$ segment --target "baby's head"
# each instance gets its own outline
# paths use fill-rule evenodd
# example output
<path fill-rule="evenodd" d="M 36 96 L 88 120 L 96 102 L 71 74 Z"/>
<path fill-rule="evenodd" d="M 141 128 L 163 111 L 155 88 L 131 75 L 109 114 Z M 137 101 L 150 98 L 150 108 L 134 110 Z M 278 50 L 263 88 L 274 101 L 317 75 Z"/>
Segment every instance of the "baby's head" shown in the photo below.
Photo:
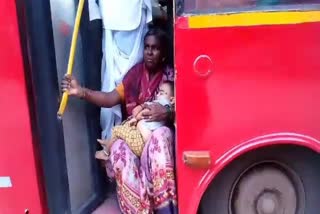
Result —
<path fill-rule="evenodd" d="M 174 104 L 175 100 L 175 96 L 174 83 L 173 81 L 165 81 L 160 85 L 158 95 L 157 93 L 156 99 L 160 99 L 162 98 L 166 99 L 171 102 L 170 103 Z"/>

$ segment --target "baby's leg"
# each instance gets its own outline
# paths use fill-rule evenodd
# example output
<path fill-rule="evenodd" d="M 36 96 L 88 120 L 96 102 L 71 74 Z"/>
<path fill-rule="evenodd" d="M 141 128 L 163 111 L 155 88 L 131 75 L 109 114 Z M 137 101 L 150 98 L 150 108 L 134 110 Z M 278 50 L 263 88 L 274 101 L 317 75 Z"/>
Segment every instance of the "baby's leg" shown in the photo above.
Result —
<path fill-rule="evenodd" d="M 106 140 L 97 139 L 97 140 L 101 145 L 104 149 L 105 151 L 109 152 L 110 148 L 112 145 L 114 141 L 113 139 L 104 139 Z"/>
<path fill-rule="evenodd" d="M 109 158 L 109 154 L 104 150 L 99 150 L 101 151 L 97 151 L 95 154 L 95 158 L 101 160 L 108 160 Z"/>
<path fill-rule="evenodd" d="M 128 127 L 130 126 L 129 122 L 125 122 L 127 123 L 121 125 L 115 126 L 112 130 L 112 134 L 111 139 L 104 139 L 106 140 L 97 139 L 98 143 L 99 142 L 106 152 L 109 152 L 111 147 L 116 140 L 120 137 L 121 139 L 121 135 L 123 132 L 123 130 L 127 130 L 127 126 Z"/>
<path fill-rule="evenodd" d="M 137 125 L 137 128 L 141 134 L 143 138 L 144 142 L 147 142 L 150 138 L 152 134 L 152 131 L 150 129 L 149 130 L 147 126 L 145 126 L 143 121 L 141 120 L 140 120 Z"/>
<path fill-rule="evenodd" d="M 101 145 L 103 148 L 103 150 L 97 151 L 95 154 L 96 159 L 104 160 L 108 160 L 109 158 L 109 152 L 112 145 L 114 141 L 113 139 L 108 139 L 104 140 L 98 139 L 97 140 Z"/>

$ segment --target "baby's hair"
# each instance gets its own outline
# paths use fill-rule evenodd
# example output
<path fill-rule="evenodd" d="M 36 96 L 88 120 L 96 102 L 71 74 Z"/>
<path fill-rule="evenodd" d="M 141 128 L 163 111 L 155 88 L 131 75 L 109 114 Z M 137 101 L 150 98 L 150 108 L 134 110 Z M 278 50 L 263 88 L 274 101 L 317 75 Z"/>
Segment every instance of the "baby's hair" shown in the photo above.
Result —
<path fill-rule="evenodd" d="M 171 92 L 174 97 L 175 93 L 175 88 L 174 81 L 166 80 L 165 82 L 164 80 L 162 84 L 168 84 L 170 87 Z"/>

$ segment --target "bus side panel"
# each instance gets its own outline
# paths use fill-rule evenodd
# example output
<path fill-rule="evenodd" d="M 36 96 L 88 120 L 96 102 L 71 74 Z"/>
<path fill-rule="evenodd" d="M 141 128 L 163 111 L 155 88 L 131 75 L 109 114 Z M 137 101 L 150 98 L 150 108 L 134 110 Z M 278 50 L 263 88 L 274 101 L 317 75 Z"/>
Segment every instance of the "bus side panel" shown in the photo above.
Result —
<path fill-rule="evenodd" d="M 320 48 L 320 23 L 310 23 L 283 25 L 197 29 L 189 29 L 187 23 L 187 18 L 179 18 L 176 24 L 175 39 L 177 79 L 176 85 L 177 95 L 177 159 L 179 202 L 180 213 L 189 214 L 195 214 L 196 207 L 204 190 L 200 188 L 211 180 L 204 177 L 208 169 L 192 169 L 183 164 L 183 151 L 193 151 L 206 150 L 210 152 L 214 163 L 224 154 L 232 148 L 250 139 L 268 134 L 283 132 L 292 132 L 314 137 L 316 139 L 320 139 L 319 125 L 320 121 L 320 62 L 319 58 Z M 195 59 L 204 54 L 212 60 L 212 72 L 199 74 L 194 68 Z M 215 171 L 215 165 L 213 164 L 210 170 Z"/>
<path fill-rule="evenodd" d="M 19 33 L 16 12 L 15 1 L 0 1 L 0 74 L 0 108 L 1 112 L 0 127 L 0 213 L 7 214 L 25 213 L 27 209 L 32 213 L 43 213 L 44 211 L 41 206 L 41 199 L 40 186 L 37 177 L 37 173 L 32 138 L 26 88 L 24 76 L 23 64 L 20 46 Z"/>

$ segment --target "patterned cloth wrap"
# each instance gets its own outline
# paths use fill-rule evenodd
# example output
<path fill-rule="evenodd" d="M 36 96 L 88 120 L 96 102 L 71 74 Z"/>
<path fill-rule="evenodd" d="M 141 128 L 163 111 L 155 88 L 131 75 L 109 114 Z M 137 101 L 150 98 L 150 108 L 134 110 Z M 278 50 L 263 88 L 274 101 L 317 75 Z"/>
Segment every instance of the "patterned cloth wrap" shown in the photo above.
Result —
<path fill-rule="evenodd" d="M 133 153 L 139 157 L 141 156 L 145 143 L 142 136 L 140 132 L 137 128 L 137 126 L 130 126 L 128 119 L 121 124 L 122 125 L 115 126 L 112 130 L 112 140 L 114 141 L 118 139 L 123 139 L 132 151 Z"/>

